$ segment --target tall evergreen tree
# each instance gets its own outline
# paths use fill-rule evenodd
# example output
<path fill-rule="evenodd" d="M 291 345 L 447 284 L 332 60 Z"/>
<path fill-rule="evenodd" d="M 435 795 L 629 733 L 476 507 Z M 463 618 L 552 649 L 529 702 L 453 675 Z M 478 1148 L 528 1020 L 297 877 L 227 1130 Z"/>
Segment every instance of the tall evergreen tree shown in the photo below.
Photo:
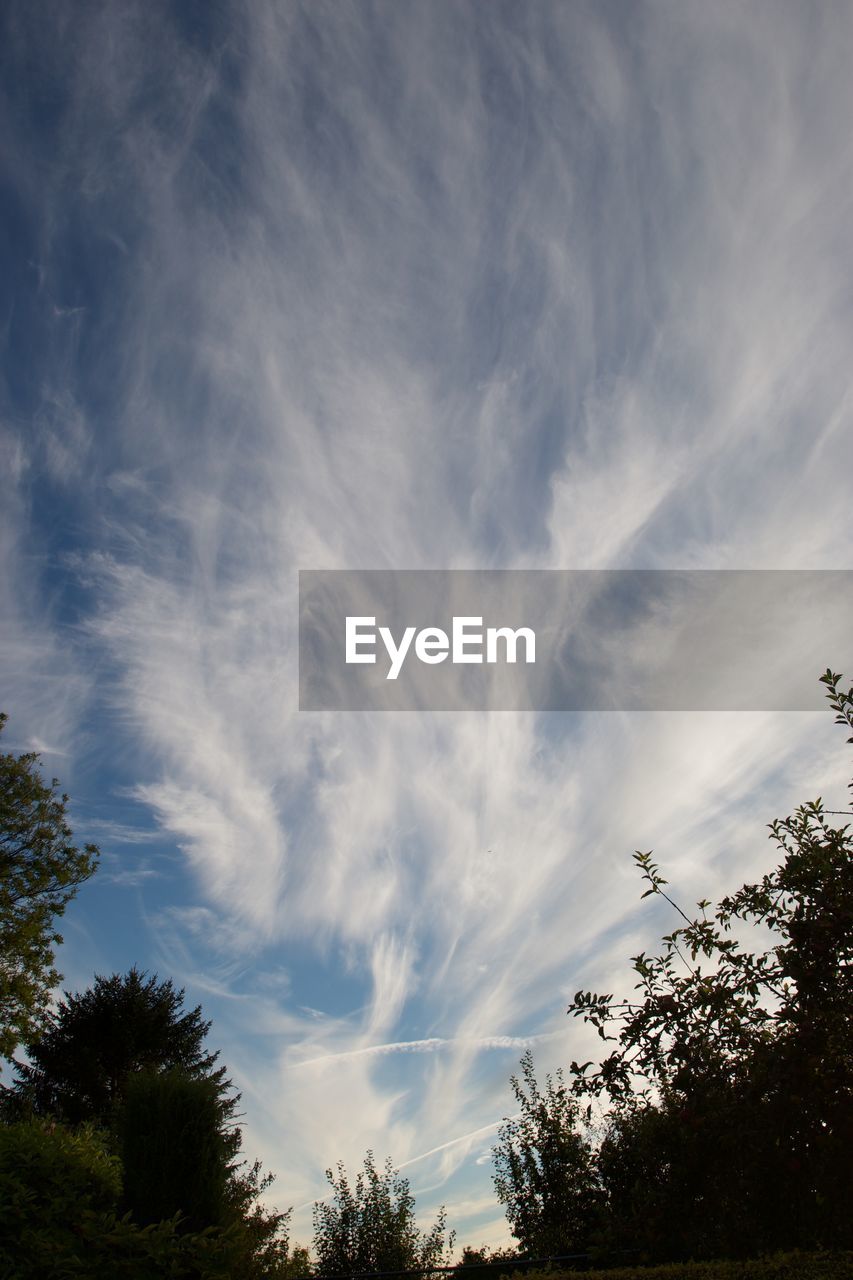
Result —
<path fill-rule="evenodd" d="M 235 1117 L 238 1099 L 215 1052 L 207 1051 L 204 1042 L 210 1027 L 199 1006 L 185 1011 L 183 990 L 133 967 L 126 975 L 97 976 L 91 989 L 77 995 L 66 993 L 41 1037 L 28 1046 L 30 1063 L 16 1063 L 17 1078 L 12 1093 L 17 1110 L 56 1118 L 72 1126 L 88 1120 L 108 1130 L 123 1167 L 123 1208 L 140 1227 L 164 1222 L 179 1214 L 178 1237 L 188 1239 L 210 1227 L 220 1229 L 231 1273 L 252 1280 L 282 1275 L 291 1264 L 287 1234 L 288 1214 L 266 1209 L 259 1201 L 274 1179 L 240 1157 L 242 1134 Z"/>
<path fill-rule="evenodd" d="M 126 975 L 96 976 L 93 986 L 80 994 L 66 993 L 41 1036 L 28 1045 L 29 1064 L 17 1063 L 14 1090 L 19 1100 L 40 1114 L 51 1114 L 72 1123 L 88 1120 L 111 1126 L 125 1097 L 130 1076 L 142 1070 L 165 1071 L 178 1068 L 191 1078 L 214 1080 L 227 1117 L 231 1116 L 239 1098 L 226 1096 L 230 1086 L 224 1066 L 217 1067 L 218 1052 L 208 1052 L 203 1044 L 211 1023 L 203 1019 L 200 1006 L 184 1012 L 184 991 L 176 989 L 170 979 L 161 982 L 134 967 Z"/>
<path fill-rule="evenodd" d="M 149 1069 L 134 1072 L 127 1081 L 117 1126 L 124 1179 L 124 1203 L 137 1223 L 146 1225 L 168 1219 L 180 1211 L 182 1231 L 199 1231 L 211 1226 L 225 1227 L 234 1216 L 228 1191 L 233 1161 L 241 1144 L 240 1130 L 227 1122 L 227 1106 L 214 1079 L 193 1077 L 178 1069 L 158 1072 Z"/>

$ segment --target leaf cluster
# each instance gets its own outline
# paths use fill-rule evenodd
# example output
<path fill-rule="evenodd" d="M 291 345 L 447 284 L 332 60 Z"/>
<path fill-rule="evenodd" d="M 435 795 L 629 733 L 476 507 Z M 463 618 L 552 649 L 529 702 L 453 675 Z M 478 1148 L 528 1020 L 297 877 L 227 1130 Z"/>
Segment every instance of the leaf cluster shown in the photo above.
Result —
<path fill-rule="evenodd" d="M 415 1202 L 407 1179 L 395 1171 L 389 1158 L 381 1170 L 376 1167 L 373 1152 L 368 1152 L 353 1184 L 342 1163 L 325 1172 L 332 1189 L 332 1196 L 314 1206 L 314 1248 L 318 1272 L 325 1277 L 417 1269 L 427 1270 L 442 1265 L 453 1244 L 453 1233 L 447 1233 L 445 1207 L 440 1208 L 436 1221 L 426 1233 L 420 1232 L 415 1219 Z"/>
<path fill-rule="evenodd" d="M 75 846 L 67 817 L 68 796 L 59 793 L 56 778 L 49 785 L 42 779 L 38 753 L 0 754 L 0 1058 L 10 1058 L 19 1044 L 35 1034 L 49 1006 L 50 994 L 61 978 L 54 966 L 54 948 L 63 940 L 55 924 L 78 889 L 95 871 L 99 855 L 96 845 Z M 0 713 L 0 731 L 8 719 Z"/>
<path fill-rule="evenodd" d="M 498 1200 L 504 1205 L 508 1222 L 524 1257 L 565 1256 L 583 1249 L 599 1198 L 592 1142 L 582 1133 L 580 1107 L 560 1069 L 548 1076 L 542 1089 L 537 1080 L 530 1050 L 521 1058 L 521 1077 L 511 1076 L 511 1085 L 519 1109 L 517 1115 L 504 1121 L 498 1132 L 498 1142 L 493 1150 L 494 1184 Z"/>
<path fill-rule="evenodd" d="M 649 895 L 666 900 L 680 919 L 656 955 L 633 956 L 634 996 L 618 1000 L 612 994 L 578 991 L 568 1011 L 592 1025 L 608 1047 L 600 1062 L 571 1063 L 573 1095 L 579 1099 L 605 1098 L 609 1104 L 608 1131 L 599 1151 L 598 1169 L 611 1217 L 626 1244 L 643 1244 L 650 1256 L 710 1256 L 790 1245 L 851 1245 L 853 1236 L 853 1174 L 848 1153 L 853 1147 L 853 839 L 850 824 L 837 825 L 819 797 L 769 825 L 779 862 L 771 872 L 712 906 L 705 899 L 688 915 L 668 893 L 667 882 L 650 852 L 633 855 Z M 828 670 L 822 678 L 837 723 L 853 729 L 853 689 L 842 689 L 840 675 Z"/>
<path fill-rule="evenodd" d="M 188 1234 L 178 1215 L 146 1227 L 118 1209 L 122 1182 L 121 1162 L 110 1149 L 109 1135 L 88 1125 L 73 1130 L 53 1121 L 35 1119 L 0 1126 L 0 1276 L 24 1280 L 64 1280 L 68 1278 L 151 1280 L 161 1277 L 200 1280 L 222 1280 L 231 1275 L 235 1252 L 234 1235 L 212 1229 Z"/>

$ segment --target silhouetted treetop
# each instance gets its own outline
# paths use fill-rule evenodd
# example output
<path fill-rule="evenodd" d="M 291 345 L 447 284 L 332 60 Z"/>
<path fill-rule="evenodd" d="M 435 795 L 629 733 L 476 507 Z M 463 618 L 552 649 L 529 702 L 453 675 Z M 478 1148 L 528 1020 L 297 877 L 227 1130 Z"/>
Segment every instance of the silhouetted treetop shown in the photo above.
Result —
<path fill-rule="evenodd" d="M 203 1019 L 200 1006 L 184 1012 L 184 989 L 176 989 L 170 979 L 161 982 L 134 967 L 126 975 L 96 976 L 93 987 L 78 995 L 67 993 L 51 1017 L 44 1033 L 28 1047 L 30 1064 L 16 1064 L 15 1094 L 39 1113 L 50 1113 L 72 1122 L 92 1120 L 108 1123 L 124 1097 L 129 1076 L 141 1070 L 166 1071 L 179 1068 L 194 1078 L 214 1079 L 221 1097 L 230 1087 L 225 1067 L 215 1068 L 219 1052 L 208 1052 L 203 1044 L 211 1023 Z M 232 1097 L 224 1103 L 231 1114 L 238 1098 Z"/>

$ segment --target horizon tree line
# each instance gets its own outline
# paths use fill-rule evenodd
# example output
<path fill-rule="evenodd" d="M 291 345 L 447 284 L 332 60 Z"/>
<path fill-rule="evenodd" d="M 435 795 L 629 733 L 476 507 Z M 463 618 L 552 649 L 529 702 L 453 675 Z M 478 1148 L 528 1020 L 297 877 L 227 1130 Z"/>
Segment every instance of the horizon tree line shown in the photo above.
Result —
<path fill-rule="evenodd" d="M 539 1081 L 529 1052 L 510 1083 L 519 1111 L 501 1125 L 493 1154 L 493 1183 L 516 1245 L 512 1250 L 463 1249 L 459 1268 L 569 1256 L 602 1264 L 752 1256 L 784 1248 L 853 1249 L 853 835 L 818 798 L 769 826 L 779 861 L 759 882 L 688 912 L 676 901 L 650 852 L 633 855 L 647 895 L 666 900 L 677 917 L 658 954 L 633 956 L 634 990 L 627 998 L 579 990 L 567 1011 L 593 1025 L 602 1040 L 601 1061 L 574 1062 Z M 42 779 L 36 753 L 0 755 L 0 1056 L 14 1062 L 15 1079 L 0 1098 L 0 1259 L 41 1277 L 61 1258 L 67 1275 L 129 1274 L 300 1278 L 312 1269 L 307 1249 L 289 1243 L 289 1212 L 268 1211 L 261 1202 L 274 1177 L 242 1157 L 237 1092 L 205 1040 L 211 1027 L 199 1007 L 184 1010 L 184 991 L 134 967 L 125 975 L 96 976 L 93 986 L 50 1007 L 58 918 L 99 862 L 95 845 L 76 848 L 67 819 L 68 798 Z M 315 1204 L 313 1244 L 317 1271 L 327 1276 L 447 1266 L 454 1242 L 443 1206 L 429 1231 L 418 1230 L 409 1181 L 368 1152 L 353 1182 L 342 1164 L 326 1172 L 332 1196 Z M 853 731 L 853 692 L 829 669 L 821 678 L 837 724 Z M 25 1063 L 12 1058 L 20 1044 L 28 1051 Z"/>

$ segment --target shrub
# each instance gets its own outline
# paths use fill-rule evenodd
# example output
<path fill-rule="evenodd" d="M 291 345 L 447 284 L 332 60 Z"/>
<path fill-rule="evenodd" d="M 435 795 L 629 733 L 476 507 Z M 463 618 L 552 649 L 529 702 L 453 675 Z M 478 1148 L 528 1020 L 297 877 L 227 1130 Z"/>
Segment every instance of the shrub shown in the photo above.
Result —
<path fill-rule="evenodd" d="M 5 1280 L 71 1280 L 74 1276 L 94 1280 L 226 1280 L 232 1273 L 229 1263 L 235 1245 L 229 1234 L 210 1231 L 193 1235 L 180 1235 L 178 1217 L 143 1228 L 116 1213 L 122 1179 L 120 1160 L 108 1150 L 105 1135 L 87 1125 L 75 1131 L 50 1121 L 30 1120 L 0 1126 L 0 1279 Z"/>
<path fill-rule="evenodd" d="M 719 1260 L 706 1262 L 673 1263 L 649 1267 L 620 1267 L 613 1269 L 583 1271 L 584 1280 L 850 1280 L 853 1275 L 853 1253 L 807 1253 L 795 1252 L 762 1258 L 736 1261 Z M 578 1273 L 550 1271 L 530 1274 L 548 1275 L 550 1280 L 577 1280 Z"/>

